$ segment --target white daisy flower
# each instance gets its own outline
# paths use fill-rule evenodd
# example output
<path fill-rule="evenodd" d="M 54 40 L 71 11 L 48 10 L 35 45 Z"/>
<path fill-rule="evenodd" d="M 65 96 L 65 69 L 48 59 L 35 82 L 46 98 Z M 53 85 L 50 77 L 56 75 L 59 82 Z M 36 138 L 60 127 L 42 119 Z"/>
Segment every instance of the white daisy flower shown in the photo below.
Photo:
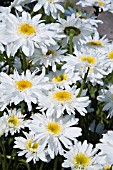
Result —
<path fill-rule="evenodd" d="M 58 118 L 59 117 L 64 113 L 65 109 L 69 115 L 70 114 L 72 113 L 75 114 L 75 109 L 82 115 L 84 116 L 87 111 L 85 108 L 86 107 L 89 105 L 90 101 L 89 102 L 89 97 L 86 96 L 86 90 L 83 90 L 81 96 L 79 97 L 77 97 L 78 94 L 80 89 L 76 89 L 76 87 L 70 88 L 70 87 L 65 89 L 61 89 L 55 88 L 53 90 L 45 92 L 45 94 L 43 91 L 43 94 L 39 95 L 38 101 L 39 103 L 39 108 L 44 108 L 41 110 L 46 110 L 47 108 L 47 114 L 51 116 L 55 111 Z"/>
<path fill-rule="evenodd" d="M 14 56 L 18 49 L 22 48 L 23 53 L 27 56 L 32 56 L 34 52 L 35 47 L 37 48 L 41 48 L 43 52 L 47 52 L 47 45 L 53 44 L 55 45 L 56 43 L 53 38 L 55 34 L 53 31 L 49 30 L 49 27 L 45 27 L 47 26 L 40 20 L 41 16 L 41 14 L 35 15 L 32 19 L 29 13 L 23 12 L 22 15 L 22 17 L 16 17 L 16 16 L 12 14 L 8 15 L 7 19 L 6 20 L 6 24 L 4 28 L 5 32 L 2 36 L 5 42 L 8 43 L 7 46 L 7 54 L 8 56 L 12 55 Z"/>
<path fill-rule="evenodd" d="M 101 50 L 107 50 L 105 49 L 106 45 L 108 45 L 109 40 L 106 38 L 105 39 L 106 35 L 101 38 L 100 37 L 98 32 L 96 30 L 94 34 L 92 38 L 92 36 L 88 37 L 86 37 L 86 39 L 84 43 L 89 47 L 87 48 L 93 48 Z M 103 49 L 100 49 L 101 48 Z"/>
<path fill-rule="evenodd" d="M 22 7 L 26 4 L 28 4 L 34 1 L 35 0 L 26 0 L 28 1 L 24 0 L 13 0 L 15 1 L 11 2 L 10 8 L 14 8 L 13 7 L 17 10 L 21 12 L 23 11 Z"/>
<path fill-rule="evenodd" d="M 40 141 L 34 142 L 33 143 L 35 136 L 34 132 L 26 133 L 28 132 L 23 132 L 25 136 L 26 137 L 15 137 L 14 148 L 17 148 L 21 150 L 22 151 L 18 151 L 18 156 L 22 156 L 25 155 L 27 163 L 28 161 L 29 163 L 32 159 L 35 164 L 37 160 L 38 162 L 39 160 L 40 159 L 45 162 L 47 162 L 48 161 L 46 157 L 45 151 L 41 151 L 40 153 L 39 149 L 40 145 Z"/>
<path fill-rule="evenodd" d="M 12 109 L 14 110 L 8 110 L 8 114 L 6 113 L 5 112 L 3 117 L 6 123 L 5 134 L 6 137 L 10 131 L 11 135 L 15 135 L 13 134 L 18 132 L 19 133 L 21 129 L 23 129 L 25 127 L 24 118 L 26 115 L 22 115 L 20 110 Z"/>
<path fill-rule="evenodd" d="M 104 51 L 105 61 L 104 60 L 104 65 L 108 68 L 109 72 L 112 72 L 113 70 L 113 41 L 112 43 L 107 45 L 105 49 L 107 51 Z"/>
<path fill-rule="evenodd" d="M 76 140 L 74 146 L 70 147 L 70 150 L 65 153 L 64 156 L 66 159 L 62 165 L 62 167 L 66 168 L 70 168 L 69 167 L 73 170 L 98 170 L 102 169 L 103 165 L 105 161 L 103 156 L 100 156 L 97 154 L 98 150 L 97 148 L 93 148 L 93 145 L 92 144 L 88 144 L 87 141 L 84 141 L 82 145 L 81 142 L 80 142 Z"/>
<path fill-rule="evenodd" d="M 57 45 L 51 45 L 46 48 L 48 48 L 46 53 L 44 53 L 40 50 L 37 49 L 33 55 L 33 62 L 31 63 L 36 64 L 37 64 L 38 61 L 38 65 L 44 65 L 47 69 L 50 65 L 52 67 L 52 71 L 56 72 L 54 71 L 56 71 L 57 63 L 60 64 L 61 64 L 61 63 L 63 60 L 64 56 L 65 57 L 64 53 L 68 50 L 64 50 L 60 49 L 61 48 Z"/>
<path fill-rule="evenodd" d="M 37 2 L 36 5 L 34 7 L 33 11 L 35 12 L 39 10 L 40 8 L 44 7 L 45 14 L 50 15 L 50 12 L 52 16 L 55 20 L 57 18 L 58 14 L 57 10 L 60 10 L 63 14 L 64 12 L 64 8 L 60 5 L 62 1 L 63 2 L 66 0 L 38 0 L 38 4 Z"/>
<path fill-rule="evenodd" d="M 77 4 L 77 5 L 81 5 L 82 7 L 89 6 L 96 6 L 103 9 L 105 11 L 107 11 L 110 7 L 110 0 L 80 0 Z"/>
<path fill-rule="evenodd" d="M 67 45 L 67 44 L 69 40 L 69 35 L 70 31 L 73 31 L 74 35 L 73 42 L 77 44 L 81 42 L 81 40 L 84 40 L 86 36 L 92 35 L 91 34 L 93 31 L 92 25 L 89 23 L 84 24 L 84 23 L 82 19 L 76 17 L 74 13 L 70 16 L 69 17 L 68 15 L 66 20 L 59 17 L 58 18 L 59 26 L 57 28 L 57 32 L 61 32 L 59 33 L 66 35 L 66 38 L 63 39 L 63 44 L 64 46 Z M 84 28 L 83 26 L 84 25 Z"/>
<path fill-rule="evenodd" d="M 50 88 L 52 86 L 47 83 L 48 79 L 47 77 L 44 77 L 45 73 L 45 70 L 43 69 L 41 74 L 38 76 L 39 75 L 35 75 L 37 71 L 33 71 L 35 72 L 31 73 L 30 70 L 27 70 L 25 75 L 24 72 L 20 75 L 19 75 L 17 71 L 18 70 L 14 70 L 14 74 L 10 75 L 8 75 L 5 73 L 0 73 L 0 80 L 1 84 L 0 85 L 0 89 L 2 92 L 0 102 L 1 106 L 1 110 L 4 110 L 8 104 L 13 103 L 16 105 L 20 103 L 21 101 L 25 101 L 27 104 L 29 111 L 31 111 L 32 107 L 31 105 L 32 101 L 35 105 L 37 103 L 38 93 L 41 93 L 41 89 L 46 89 L 46 90 Z"/>
<path fill-rule="evenodd" d="M 101 150 L 100 155 L 105 155 L 106 157 L 106 162 L 109 164 L 113 164 L 113 131 L 109 131 L 105 134 L 103 134 L 103 138 L 101 139 L 100 140 L 101 143 L 99 143 L 97 144 L 97 148 Z"/>
<path fill-rule="evenodd" d="M 56 118 L 56 116 L 53 116 L 51 117 L 44 114 L 43 115 L 38 113 L 38 114 L 33 115 L 32 118 L 33 119 L 29 124 L 30 129 L 34 131 L 36 134 L 35 143 L 37 140 L 42 141 L 40 149 L 42 150 L 45 148 L 47 148 L 47 150 L 51 158 L 54 159 L 55 155 L 58 155 L 58 152 L 61 156 L 62 155 L 64 151 L 64 147 L 67 148 L 71 145 L 72 145 L 72 140 L 77 139 L 75 138 L 81 135 L 81 128 L 77 127 L 71 127 L 77 125 L 78 119 L 74 118 L 74 116 L 72 115 L 70 116 L 68 115 L 64 117 Z M 63 147 L 62 145 L 63 143 Z"/>
<path fill-rule="evenodd" d="M 77 71 L 76 73 L 72 72 L 66 73 L 65 70 L 58 70 L 54 73 L 52 72 L 51 71 L 48 75 L 50 82 L 51 83 L 55 86 L 58 87 L 63 88 L 63 89 L 68 87 L 74 83 L 75 85 L 76 81 L 81 80 L 80 76 L 79 75 Z"/>
<path fill-rule="evenodd" d="M 81 76 L 83 78 L 89 67 L 88 78 L 87 76 L 87 81 L 90 81 L 94 86 L 97 83 L 103 85 L 102 78 L 109 73 L 107 70 L 107 66 L 104 66 L 105 58 L 105 53 L 103 56 L 102 53 L 103 49 L 99 49 L 99 50 L 91 48 L 89 48 L 86 46 L 80 46 L 82 47 L 78 50 L 77 51 L 76 47 L 75 45 L 75 49 L 74 54 L 77 56 L 70 55 L 65 57 L 65 59 L 66 63 L 64 64 L 62 68 L 67 70 L 65 71 L 67 72 L 78 71 L 78 72 Z"/>
<path fill-rule="evenodd" d="M 110 117 L 110 119 L 113 115 L 113 85 L 109 85 L 108 88 L 108 90 L 104 89 L 101 90 L 100 94 L 97 98 L 100 102 L 104 102 L 105 104 L 104 108 L 103 106 L 103 111 L 108 111 L 108 117 Z"/>

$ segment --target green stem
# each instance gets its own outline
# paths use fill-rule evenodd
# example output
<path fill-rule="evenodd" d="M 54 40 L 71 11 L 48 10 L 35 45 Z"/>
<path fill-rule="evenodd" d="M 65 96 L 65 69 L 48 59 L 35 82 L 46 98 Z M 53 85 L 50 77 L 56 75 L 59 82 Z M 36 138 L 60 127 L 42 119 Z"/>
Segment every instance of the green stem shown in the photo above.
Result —
<path fill-rule="evenodd" d="M 23 115 L 24 111 L 25 105 L 24 101 L 22 101 L 21 106 L 21 112 Z"/>
<path fill-rule="evenodd" d="M 36 162 L 36 170 L 39 170 L 38 165 Z"/>
<path fill-rule="evenodd" d="M 89 71 L 90 68 L 88 67 L 87 71 L 84 76 L 83 81 L 78 94 L 77 97 L 80 97 L 83 89 L 85 85 Z"/>
<path fill-rule="evenodd" d="M 34 15 L 34 11 L 33 11 L 30 13 L 31 17 Z"/>
<path fill-rule="evenodd" d="M 7 55 L 6 55 L 6 59 L 8 66 L 9 64 L 8 70 L 8 74 L 12 73 L 11 72 L 11 68 L 14 69 L 14 67 L 10 59 L 10 58 L 7 57 Z"/>
<path fill-rule="evenodd" d="M 21 159 L 18 160 L 23 163 L 27 168 L 27 170 L 30 170 L 30 165 L 25 161 L 27 160 Z"/>
<path fill-rule="evenodd" d="M 57 165 L 58 161 L 57 163 L 58 159 L 57 156 L 54 161 L 54 166 L 53 170 L 57 170 Z"/>
<path fill-rule="evenodd" d="M 27 66 L 27 62 L 26 57 L 23 53 L 22 57 L 23 63 L 22 62 L 23 66 L 23 69 L 26 74 Z"/>
<path fill-rule="evenodd" d="M 69 53 L 72 54 L 73 54 L 73 40 L 74 34 L 71 32 L 70 31 L 69 38 L 70 36 L 69 49 Z"/>
<path fill-rule="evenodd" d="M 42 162 L 39 170 L 43 170 L 44 163 Z"/>
<path fill-rule="evenodd" d="M 4 144 L 3 145 L 2 140 L 0 143 L 3 154 L 4 161 L 3 159 L 2 164 L 2 166 L 3 170 L 7 170 L 7 161 L 6 150 Z M 0 156 L 2 155 L 1 153 Z"/>

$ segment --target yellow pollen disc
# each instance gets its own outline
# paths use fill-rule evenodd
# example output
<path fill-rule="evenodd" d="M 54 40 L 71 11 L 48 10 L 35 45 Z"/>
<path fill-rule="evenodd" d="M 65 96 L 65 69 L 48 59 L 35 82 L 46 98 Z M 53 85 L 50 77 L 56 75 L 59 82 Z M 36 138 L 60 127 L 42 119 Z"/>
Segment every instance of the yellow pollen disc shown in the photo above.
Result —
<path fill-rule="evenodd" d="M 13 116 L 14 117 L 10 117 L 8 120 L 8 124 L 13 124 L 14 126 L 18 126 L 19 122 L 19 119 L 18 118 Z"/>
<path fill-rule="evenodd" d="M 86 60 L 89 64 L 94 65 L 96 62 L 96 58 L 95 58 L 91 56 L 84 56 L 80 59 L 84 62 L 86 62 Z"/>
<path fill-rule="evenodd" d="M 104 165 L 104 170 L 110 170 L 111 169 L 111 165 L 106 165 L 105 167 Z"/>
<path fill-rule="evenodd" d="M 100 1 L 98 1 L 98 5 L 101 6 L 105 5 L 104 4 L 104 2 Z"/>
<path fill-rule="evenodd" d="M 58 91 L 60 92 L 55 92 L 53 95 L 54 98 L 59 101 L 67 101 L 72 99 L 72 94 L 70 92 L 66 91 Z"/>
<path fill-rule="evenodd" d="M 40 143 L 41 142 L 37 142 L 33 143 L 33 139 L 29 139 L 28 141 L 27 139 L 26 145 L 26 149 L 33 152 L 36 152 L 38 147 Z"/>
<path fill-rule="evenodd" d="M 75 168 L 84 168 L 90 163 L 91 159 L 86 155 L 82 153 L 77 154 L 73 159 L 73 162 L 75 166 Z"/>
<path fill-rule="evenodd" d="M 20 32 L 21 34 L 29 36 L 35 34 L 36 32 L 35 27 L 31 25 L 28 23 L 23 23 L 25 24 L 20 24 L 18 27 L 19 34 Z"/>
<path fill-rule="evenodd" d="M 62 130 L 62 128 L 60 124 L 56 122 L 51 122 L 47 124 L 47 128 L 48 132 L 49 132 L 55 135 L 59 134 Z"/>
<path fill-rule="evenodd" d="M 58 76 L 57 76 L 52 79 L 52 82 L 61 82 L 67 80 L 68 77 L 67 74 L 62 74 Z"/>
<path fill-rule="evenodd" d="M 30 81 L 24 80 L 19 80 L 21 81 L 16 81 L 16 87 L 21 91 L 26 90 L 24 89 L 31 88 L 32 87 L 32 83 Z"/>
<path fill-rule="evenodd" d="M 88 43 L 89 45 L 94 46 L 103 46 L 103 42 L 99 41 L 92 41 Z"/>
<path fill-rule="evenodd" d="M 113 51 L 112 51 L 108 53 L 108 57 L 111 59 L 113 59 Z"/>

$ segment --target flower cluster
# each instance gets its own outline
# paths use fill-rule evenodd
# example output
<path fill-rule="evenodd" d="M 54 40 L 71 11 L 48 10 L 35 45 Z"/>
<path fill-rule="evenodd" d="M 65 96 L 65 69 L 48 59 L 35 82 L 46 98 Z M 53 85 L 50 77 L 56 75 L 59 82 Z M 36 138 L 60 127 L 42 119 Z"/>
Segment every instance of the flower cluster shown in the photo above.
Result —
<path fill-rule="evenodd" d="M 69 7 L 65 11 L 66 5 L 64 0 L 13 0 L 8 7 L 0 7 L 0 96 L 0 122 L 1 126 L 0 133 L 0 151 L 1 155 L 0 164 L 4 168 L 8 169 L 11 164 L 12 168 L 18 169 L 20 162 L 29 168 L 29 166 L 39 168 L 40 164 L 40 170 L 45 169 L 48 163 L 51 170 L 59 168 L 77 170 L 111 170 L 113 163 L 113 126 L 112 124 L 113 116 L 113 41 L 108 39 L 106 35 L 102 37 L 98 31 L 98 23 L 104 24 L 104 21 L 100 21 L 97 17 L 99 13 L 108 11 L 113 13 L 113 0 L 80 0 L 77 4 L 83 7 L 88 6 L 94 7 L 96 11 L 94 16 Z M 12 148 L 7 150 L 7 145 Z M 10 159 L 8 166 L 7 159 Z M 15 163 L 11 163 L 16 159 Z"/>

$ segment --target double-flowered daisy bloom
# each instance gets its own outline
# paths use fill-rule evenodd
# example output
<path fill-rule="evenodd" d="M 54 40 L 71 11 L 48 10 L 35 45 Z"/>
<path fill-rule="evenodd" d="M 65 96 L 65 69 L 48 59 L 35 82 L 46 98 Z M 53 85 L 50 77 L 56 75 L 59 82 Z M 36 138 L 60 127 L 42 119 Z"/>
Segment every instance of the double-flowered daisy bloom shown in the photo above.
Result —
<path fill-rule="evenodd" d="M 104 55 L 105 57 L 104 66 L 106 66 L 108 68 L 109 72 L 112 72 L 113 70 L 113 41 L 111 44 L 110 42 L 107 46 L 106 44 L 106 47 L 104 51 Z"/>
<path fill-rule="evenodd" d="M 28 126 L 31 130 L 35 132 L 36 136 L 34 141 L 37 142 L 37 141 L 41 141 L 41 148 L 40 146 L 41 151 L 45 149 L 43 148 L 46 148 L 51 158 L 54 159 L 55 155 L 59 155 L 57 154 L 63 155 L 65 147 L 66 148 L 67 148 L 72 145 L 72 140 L 77 139 L 75 138 L 81 135 L 81 128 L 77 127 L 74 126 L 77 125 L 78 121 L 79 120 L 73 117 L 75 116 L 71 115 L 69 115 L 62 117 L 58 118 L 57 119 L 55 115 L 53 116 L 48 116 L 44 114 L 39 114 L 39 113 L 32 116 L 32 119 L 28 125 Z"/>
<path fill-rule="evenodd" d="M 111 0 L 80 0 L 77 4 L 77 5 L 81 5 L 82 7 L 89 6 L 96 6 L 103 9 L 105 11 L 106 11 L 110 8 L 110 4 Z"/>
<path fill-rule="evenodd" d="M 61 2 L 64 2 L 66 0 L 38 0 L 38 4 L 37 2 L 36 5 L 35 5 L 33 10 L 34 12 L 38 11 L 41 7 L 44 7 L 45 14 L 50 15 L 50 12 L 52 16 L 55 20 L 57 18 L 58 14 L 57 10 L 59 10 L 63 13 L 64 13 L 64 9 L 61 5 Z"/>
<path fill-rule="evenodd" d="M 65 168 L 69 168 L 69 167 L 73 170 L 98 170 L 102 169 L 103 165 L 105 161 L 103 156 L 100 156 L 97 154 L 98 150 L 97 148 L 93 148 L 93 145 L 92 144 L 88 144 L 87 141 L 84 141 L 83 144 L 80 142 L 76 140 L 73 146 L 70 147 L 70 150 L 65 153 L 64 156 L 66 159 L 62 165 Z"/>
<path fill-rule="evenodd" d="M 46 27 L 46 26 L 41 19 L 40 21 L 41 15 L 42 14 L 35 15 L 32 19 L 29 13 L 25 12 L 23 12 L 21 17 L 13 15 L 14 14 L 9 14 L 6 20 L 4 28 L 5 32 L 2 36 L 2 38 L 7 44 L 7 54 L 8 56 L 12 55 L 14 56 L 17 51 L 17 50 L 21 48 L 23 52 L 26 56 L 32 56 L 34 52 L 35 48 L 41 48 L 43 52 L 47 53 L 47 44 L 48 46 L 51 44 L 55 45 L 56 43 L 54 39 L 55 33 L 49 29 L 49 26 Z"/>
<path fill-rule="evenodd" d="M 47 155 L 44 150 L 40 152 L 39 150 L 40 146 L 40 141 L 34 142 L 35 136 L 34 132 L 28 132 L 30 133 L 24 132 L 23 132 L 25 136 L 26 137 L 15 137 L 14 148 L 17 148 L 21 150 L 22 151 L 18 151 L 18 156 L 22 156 L 25 155 L 27 163 L 28 161 L 29 163 L 32 159 L 35 164 L 37 160 L 38 162 L 40 158 L 43 162 L 47 162 L 48 161 L 46 155 Z"/>
<path fill-rule="evenodd" d="M 8 110 L 8 114 L 6 113 L 4 113 L 3 117 L 2 115 L 4 122 L 2 122 L 2 126 L 3 125 L 5 124 L 6 128 L 5 126 L 5 133 L 4 131 L 5 135 L 6 137 L 10 131 L 11 135 L 15 135 L 13 134 L 18 132 L 19 133 L 21 129 L 23 129 L 25 127 L 25 123 L 24 119 L 25 115 L 22 115 L 21 111 L 19 110 L 14 109 L 12 110 Z"/>
<path fill-rule="evenodd" d="M 50 65 L 52 67 L 52 71 L 56 72 L 54 71 L 56 71 L 57 64 L 61 64 L 61 63 L 65 57 L 65 52 L 68 50 L 59 49 L 61 48 L 57 45 L 51 45 L 47 47 L 47 52 L 45 53 L 42 52 L 42 50 L 35 50 L 35 53 L 33 55 L 33 64 L 35 64 L 44 65 L 47 69 Z"/>
<path fill-rule="evenodd" d="M 55 73 L 51 72 L 48 74 L 49 79 L 50 83 L 51 83 L 55 86 L 58 87 L 63 88 L 63 89 L 68 87 L 74 83 L 77 83 L 75 82 L 81 80 L 81 79 L 78 72 L 75 73 L 73 72 L 66 73 L 65 70 L 57 70 Z"/>
<path fill-rule="evenodd" d="M 59 17 L 58 20 L 59 24 L 57 28 L 57 32 L 58 32 L 65 35 L 67 37 L 63 39 L 63 45 L 67 45 L 67 44 L 69 40 L 69 38 L 70 30 L 74 35 L 73 41 L 77 44 L 81 42 L 80 41 L 85 39 L 85 37 L 91 35 L 91 34 L 93 31 L 92 24 L 91 26 L 90 22 L 86 22 L 84 25 L 84 21 L 78 17 L 76 17 L 74 13 L 70 16 L 69 17 L 68 15 L 66 20 Z"/>
<path fill-rule="evenodd" d="M 43 7 L 45 12 L 45 14 L 49 15 L 51 14 L 54 19 L 56 19 L 58 15 L 58 10 L 62 12 L 63 13 L 64 13 L 64 9 L 62 5 L 60 4 L 66 0 L 26 0 L 28 1 L 24 0 L 15 0 L 13 1 L 15 2 L 11 3 L 11 7 L 15 7 L 17 10 L 22 11 L 22 7 L 26 4 L 30 3 L 31 2 L 36 2 L 36 4 L 33 9 L 34 12 L 36 12 Z"/>
<path fill-rule="evenodd" d="M 78 71 L 78 72 L 81 76 L 83 78 L 89 67 L 88 78 L 87 76 L 87 81 L 90 81 L 94 86 L 97 83 L 103 85 L 102 78 L 106 75 L 108 75 L 107 68 L 107 66 L 104 66 L 105 59 L 105 54 L 103 52 L 103 51 L 104 50 L 100 48 L 99 50 L 94 48 L 90 48 L 87 46 L 81 46 L 80 49 L 77 50 L 75 44 L 75 49 L 74 54 L 77 56 L 72 55 L 66 56 L 65 59 L 66 63 L 64 64 L 62 68 L 67 70 L 65 71 L 67 72 L 74 71 Z M 104 55 L 101 54 L 103 53 L 104 54 Z"/>
<path fill-rule="evenodd" d="M 50 88 L 52 86 L 47 83 L 48 79 L 48 78 L 43 76 L 45 76 L 45 69 L 43 69 L 41 74 L 38 76 L 39 75 L 35 75 L 37 71 L 35 71 L 32 73 L 31 74 L 30 70 L 26 70 L 26 73 L 23 72 L 21 75 L 19 75 L 17 70 L 14 70 L 14 74 L 8 75 L 6 73 L 2 72 L 0 74 L 0 83 L 1 81 L 0 88 L 1 92 L 2 90 L 0 102 L 1 110 L 4 110 L 8 104 L 14 103 L 16 105 L 20 103 L 21 101 L 25 101 L 27 104 L 29 110 L 30 112 L 32 108 L 31 103 L 37 104 L 38 93 L 41 93 L 41 89 L 46 89 L 46 90 Z"/>
<path fill-rule="evenodd" d="M 103 106 L 103 111 L 108 111 L 108 117 L 112 117 L 113 115 L 113 85 L 109 85 L 108 87 L 108 91 L 107 89 L 102 89 L 99 96 L 97 98 L 100 102 L 104 102 L 105 104 L 104 108 Z"/>
<path fill-rule="evenodd" d="M 13 8 L 14 7 L 16 9 L 21 12 L 23 11 L 23 10 L 22 6 L 23 8 L 25 4 L 28 4 L 36 0 L 26 0 L 28 1 L 24 0 L 14 0 L 14 1 L 10 3 L 12 4 L 8 7 Z"/>
<path fill-rule="evenodd" d="M 77 110 L 80 114 L 84 116 L 87 112 L 86 108 L 89 104 L 90 103 L 89 98 L 90 97 L 86 96 L 86 90 L 83 90 L 81 96 L 79 97 L 77 97 L 78 94 L 80 89 L 76 89 L 76 87 L 69 87 L 65 89 L 55 88 L 51 89 L 53 90 L 43 92 L 43 94 L 39 94 L 38 101 L 39 107 L 37 108 L 42 108 L 42 110 L 46 110 L 47 108 L 47 114 L 51 116 L 52 114 L 56 113 L 56 116 L 59 117 L 63 114 L 64 114 L 65 109 L 69 115 L 70 114 L 72 113 L 75 114 L 75 110 Z"/>
<path fill-rule="evenodd" d="M 92 36 L 86 37 L 85 41 L 83 42 L 89 47 L 87 48 L 91 48 L 100 50 L 104 51 L 102 50 L 106 51 L 106 46 L 108 45 L 109 41 L 106 37 L 106 35 L 101 38 L 100 37 L 98 32 L 96 30 L 94 34 L 92 38 Z"/>
<path fill-rule="evenodd" d="M 105 134 L 103 134 L 103 138 L 101 139 L 100 140 L 101 143 L 99 143 L 97 144 L 97 148 L 101 150 L 100 155 L 105 155 L 106 157 L 106 162 L 109 164 L 113 164 L 113 131 L 109 131 Z"/>
<path fill-rule="evenodd" d="M 68 10 L 65 10 L 65 15 L 68 16 L 72 15 L 74 13 L 76 17 L 78 17 L 82 19 L 83 22 L 84 20 L 84 23 L 88 22 L 93 26 L 98 27 L 98 25 L 96 24 L 100 23 L 104 23 L 100 20 L 97 20 L 97 17 L 84 11 L 85 12 L 78 11 L 72 8 L 73 7 L 68 7 Z"/>

